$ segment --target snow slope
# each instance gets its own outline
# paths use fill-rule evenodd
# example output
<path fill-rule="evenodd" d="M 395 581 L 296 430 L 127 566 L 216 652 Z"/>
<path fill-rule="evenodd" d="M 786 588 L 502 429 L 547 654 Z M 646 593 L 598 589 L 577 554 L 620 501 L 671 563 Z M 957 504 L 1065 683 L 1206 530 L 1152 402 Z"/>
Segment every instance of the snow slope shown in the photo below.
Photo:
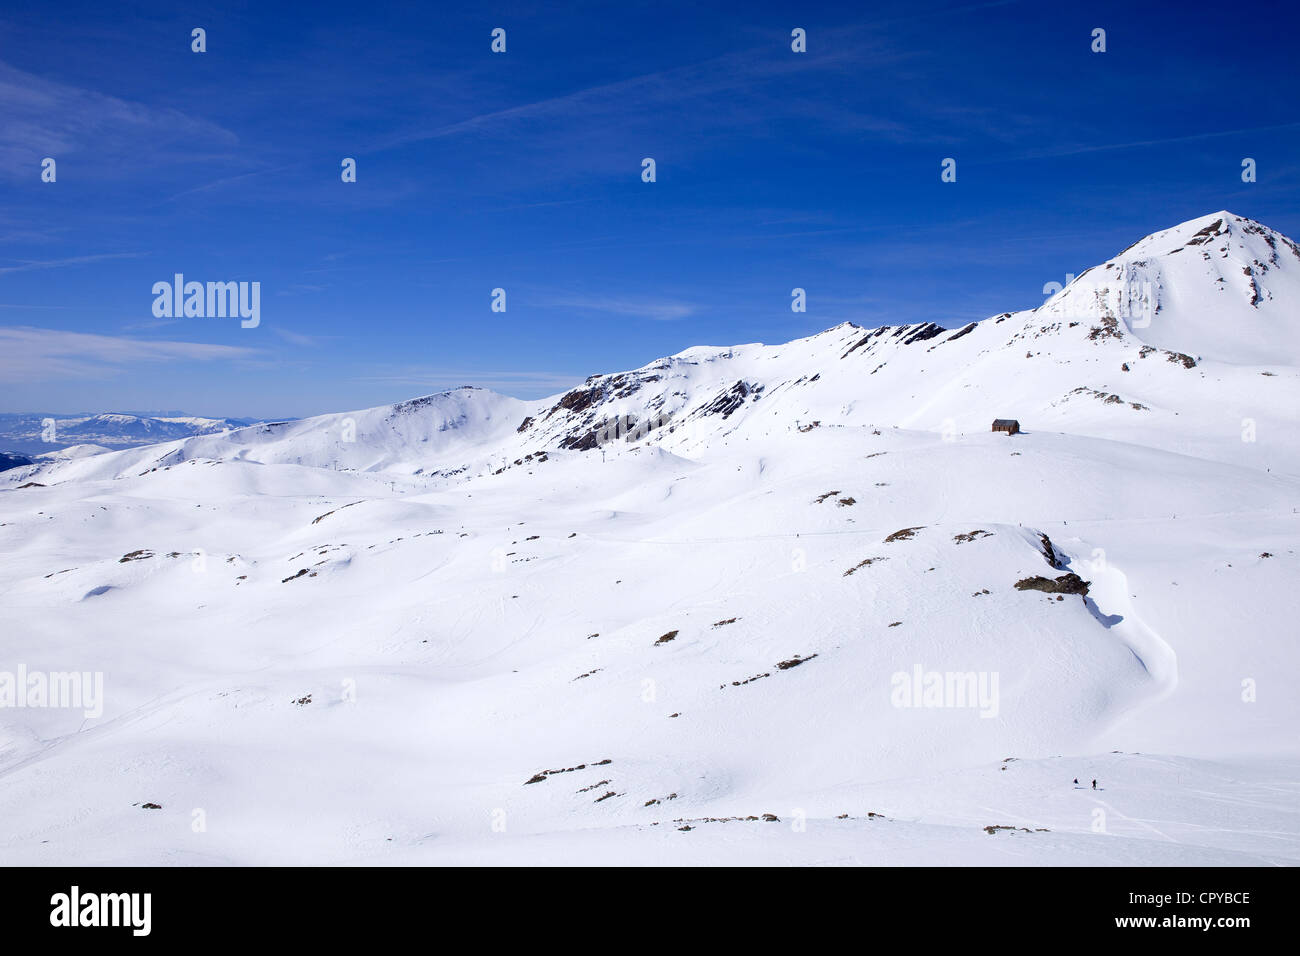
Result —
<path fill-rule="evenodd" d="M 1300 483 L 1295 246 L 1263 226 L 1220 212 L 1139 242 L 1101 272 L 1144 268 L 1160 308 L 1135 326 L 1090 270 L 1041 307 L 952 330 L 926 324 L 868 331 L 847 324 L 782 346 L 699 347 L 532 403 L 467 388 L 395 405 L 26 466 L 0 474 L 0 669 L 103 673 L 103 709 L 0 708 L 0 860 L 22 863 L 693 863 L 1292 864 L 1300 859 L 1300 701 L 1292 692 Z M 1202 309 L 1243 257 L 1256 262 L 1256 303 Z M 1086 580 L 1087 594 L 1016 588 L 1018 581 Z M 992 417 L 1018 417 L 1023 435 L 990 434 Z M 1273 336 L 1266 363 L 1251 360 L 1253 331 Z"/>

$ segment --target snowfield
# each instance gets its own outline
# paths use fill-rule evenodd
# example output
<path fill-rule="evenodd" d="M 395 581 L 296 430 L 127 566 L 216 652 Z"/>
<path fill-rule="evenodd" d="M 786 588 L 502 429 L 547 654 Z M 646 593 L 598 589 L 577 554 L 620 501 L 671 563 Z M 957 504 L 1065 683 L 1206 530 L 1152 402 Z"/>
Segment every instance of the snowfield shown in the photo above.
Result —
<path fill-rule="evenodd" d="M 1300 861 L 1300 712 L 1295 621 L 1300 620 L 1300 247 L 1261 224 L 1221 211 L 1155 234 L 1081 276 L 1038 308 L 952 329 L 926 324 L 868 330 L 847 324 L 780 346 L 695 347 L 629 372 L 594 376 L 561 396 L 526 402 L 471 387 L 377 408 L 237 429 L 119 451 L 60 455 L 0 473 L 0 862 L 11 864 L 730 864 L 1293 865 Z M 21 706 L 9 674 L 101 674 L 103 706 Z M 988 431 L 1003 416 L 1021 422 L 1015 437 Z"/>

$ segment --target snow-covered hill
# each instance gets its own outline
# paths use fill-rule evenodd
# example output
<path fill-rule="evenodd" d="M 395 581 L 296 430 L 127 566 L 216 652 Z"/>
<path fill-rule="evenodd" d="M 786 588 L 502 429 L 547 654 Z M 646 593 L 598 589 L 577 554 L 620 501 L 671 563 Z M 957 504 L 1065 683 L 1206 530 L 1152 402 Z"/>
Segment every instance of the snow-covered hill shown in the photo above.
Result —
<path fill-rule="evenodd" d="M 1300 702 L 1286 683 L 1297 667 L 1293 622 L 1300 614 L 1300 348 L 1300 254 L 1288 239 L 1252 221 L 1219 212 L 1145 239 L 1040 305 L 953 330 L 929 324 L 869 330 L 846 324 L 781 346 L 696 347 L 629 372 L 598 375 L 550 400 L 523 402 L 471 387 L 394 405 L 23 466 L 0 474 L 0 571 L 4 659 L 31 671 L 103 674 L 102 715 L 52 708 L 0 709 L 0 855 L 15 862 L 756 862 L 1188 864 L 1296 863 L 1300 858 Z M 1019 419 L 1021 435 L 990 433 L 998 417 Z"/>

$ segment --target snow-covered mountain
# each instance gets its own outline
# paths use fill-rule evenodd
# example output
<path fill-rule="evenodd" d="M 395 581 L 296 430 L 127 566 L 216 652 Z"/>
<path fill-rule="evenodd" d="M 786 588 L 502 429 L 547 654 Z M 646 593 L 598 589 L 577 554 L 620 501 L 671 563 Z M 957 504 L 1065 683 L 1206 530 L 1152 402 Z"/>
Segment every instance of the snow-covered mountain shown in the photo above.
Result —
<path fill-rule="evenodd" d="M 30 862 L 458 862 L 1297 863 L 1300 701 L 1284 683 L 1295 672 L 1300 530 L 1300 252 L 1286 236 L 1223 211 L 1153 235 L 1080 276 L 1042 305 L 950 330 L 930 323 L 868 330 L 847 324 L 787 344 L 696 348 L 529 403 L 470 387 L 388 406 L 35 463 L 0 473 L 0 597 L 7 615 L 5 657 L 38 672 L 77 670 L 104 675 L 103 716 L 54 709 L 0 710 L 1 855 Z M 1021 435 L 992 434 L 992 418 L 1017 418 Z"/>
<path fill-rule="evenodd" d="M 34 413 L 20 414 L 0 414 L 0 448 L 39 455 L 76 445 L 97 445 L 115 449 L 161 442 L 189 436 L 210 434 L 252 423 L 245 419 L 216 419 L 187 416 L 150 416 L 116 413 L 75 416 L 63 416 Z"/>
<path fill-rule="evenodd" d="M 1292 240 L 1255 221 L 1220 211 L 1144 238 L 1104 265 L 1087 271 L 1057 295 L 1042 311 L 1069 319 L 1080 315 L 1113 317 L 1147 345 L 1244 365 L 1295 364 L 1297 354 L 1296 303 L 1300 293 L 1300 248 Z"/>
<path fill-rule="evenodd" d="M 1036 309 L 999 315 L 953 330 L 929 323 L 866 330 L 847 322 L 814 336 L 775 346 L 694 347 L 629 372 L 595 375 L 565 394 L 529 403 L 469 387 L 388 406 L 233 429 L 227 423 L 208 422 L 197 437 L 103 459 L 66 475 L 117 475 L 198 458 L 402 473 L 471 475 L 546 451 L 591 450 L 616 437 L 690 457 L 723 440 L 755 440 L 794 427 L 893 426 L 952 434 L 985 431 L 993 417 L 1017 417 L 1025 428 L 1129 441 L 1234 462 L 1248 453 L 1279 466 L 1300 450 L 1294 411 L 1300 404 L 1300 327 L 1293 304 L 1300 301 L 1300 246 L 1257 222 L 1220 211 L 1140 240 L 1115 259 L 1086 271 Z M 1243 425 L 1274 439 L 1252 449 L 1240 448 Z"/>

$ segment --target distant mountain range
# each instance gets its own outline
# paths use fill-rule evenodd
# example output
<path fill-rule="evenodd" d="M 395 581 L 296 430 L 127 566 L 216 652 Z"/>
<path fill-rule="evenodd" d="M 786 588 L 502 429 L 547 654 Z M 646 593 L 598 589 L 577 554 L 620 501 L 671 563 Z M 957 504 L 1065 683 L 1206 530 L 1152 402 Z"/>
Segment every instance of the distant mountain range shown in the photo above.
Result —
<path fill-rule="evenodd" d="M 258 419 L 217 419 L 177 415 L 148 415 L 129 413 L 112 413 L 73 415 L 32 412 L 28 413 L 0 413 L 0 452 L 10 453 L 0 458 L 0 470 L 13 466 L 15 458 L 32 458 L 76 446 L 100 446 L 99 450 L 114 450 L 202 435 L 213 434 L 255 423 Z"/>

